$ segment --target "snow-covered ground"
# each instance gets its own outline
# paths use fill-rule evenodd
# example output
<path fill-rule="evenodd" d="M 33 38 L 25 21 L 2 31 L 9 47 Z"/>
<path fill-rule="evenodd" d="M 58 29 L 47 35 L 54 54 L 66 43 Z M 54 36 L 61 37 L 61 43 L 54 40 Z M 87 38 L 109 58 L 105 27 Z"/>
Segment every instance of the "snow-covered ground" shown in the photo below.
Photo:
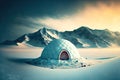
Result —
<path fill-rule="evenodd" d="M 99 64 L 95 64 L 91 66 L 80 68 L 62 69 L 53 69 L 40 67 L 23 63 L 14 62 L 9 60 L 11 58 L 21 59 L 24 58 L 24 59 L 31 58 L 36 58 L 40 56 L 43 49 L 39 48 L 35 48 L 31 47 L 32 48 L 24 47 L 25 48 L 17 47 L 7 47 L 5 48 L 0 48 L 0 57 L 1 55 L 0 62 L 0 80 L 120 80 L 120 67 L 120 48 L 106 48 L 88 49 L 82 49 L 84 48 L 78 49 L 78 50 L 81 56 L 85 58 L 87 58 L 88 61 L 92 62 L 96 61 L 100 62 Z"/>

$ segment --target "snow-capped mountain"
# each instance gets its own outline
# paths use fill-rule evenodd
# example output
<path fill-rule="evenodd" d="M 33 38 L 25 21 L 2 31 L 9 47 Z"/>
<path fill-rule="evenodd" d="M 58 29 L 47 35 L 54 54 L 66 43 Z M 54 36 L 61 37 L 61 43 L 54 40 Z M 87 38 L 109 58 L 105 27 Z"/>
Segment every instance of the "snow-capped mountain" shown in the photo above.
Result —
<path fill-rule="evenodd" d="M 37 32 L 25 34 L 17 39 L 13 41 L 10 41 L 8 40 L 1 43 L 3 45 L 18 45 L 20 43 L 28 44 L 36 47 L 45 47 L 48 43 L 54 39 L 63 38 L 68 40 L 72 42 L 76 47 L 81 48 L 85 48 L 89 47 L 87 48 L 103 47 L 110 47 L 114 45 L 119 46 L 120 46 L 120 33 L 118 32 L 113 32 L 106 29 L 104 30 L 96 30 L 96 29 L 94 30 L 87 27 L 86 27 L 83 26 L 79 28 L 75 30 L 71 31 L 60 32 L 56 30 L 53 29 L 43 28 L 37 31 Z"/>

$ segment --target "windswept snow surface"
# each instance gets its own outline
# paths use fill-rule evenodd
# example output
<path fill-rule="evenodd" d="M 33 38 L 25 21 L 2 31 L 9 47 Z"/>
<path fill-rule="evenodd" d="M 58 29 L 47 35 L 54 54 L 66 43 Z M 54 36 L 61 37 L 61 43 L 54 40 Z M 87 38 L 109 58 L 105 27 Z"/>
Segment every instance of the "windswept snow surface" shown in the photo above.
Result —
<path fill-rule="evenodd" d="M 106 49 L 108 48 L 101 49 L 103 48 L 97 49 L 79 49 L 80 55 L 86 58 L 90 61 L 102 61 L 101 63 L 97 64 L 87 67 L 80 68 L 62 69 L 53 69 L 47 68 L 31 65 L 25 63 L 21 63 L 10 61 L 9 58 L 14 58 L 18 59 L 25 58 L 36 58 L 40 56 L 42 54 L 40 54 L 43 49 L 35 48 L 22 48 L 24 49 L 19 48 L 11 47 L 13 48 L 7 47 L 9 48 L 1 48 L 0 51 L 1 51 L 0 54 L 1 58 L 0 59 L 0 80 L 120 80 L 120 68 L 119 70 L 120 64 L 120 48 L 113 48 Z M 115 58 L 110 58 L 113 57 Z"/>

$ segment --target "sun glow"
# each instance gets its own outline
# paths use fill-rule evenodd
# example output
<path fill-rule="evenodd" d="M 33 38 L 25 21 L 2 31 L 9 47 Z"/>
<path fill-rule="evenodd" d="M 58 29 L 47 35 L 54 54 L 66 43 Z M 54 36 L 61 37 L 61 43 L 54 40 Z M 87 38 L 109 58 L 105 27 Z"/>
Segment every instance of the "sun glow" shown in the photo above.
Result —
<path fill-rule="evenodd" d="M 112 3 L 108 5 L 107 4 L 99 3 L 95 6 L 87 4 L 85 8 L 82 10 L 78 10 L 75 14 L 67 16 L 65 16 L 61 18 L 57 18 L 45 17 L 44 19 L 40 18 L 37 19 L 37 22 L 44 24 L 48 26 L 50 26 L 55 29 L 62 31 L 68 30 L 72 30 L 77 28 L 81 26 L 87 26 L 93 29 L 109 29 L 113 31 L 120 31 L 120 8 L 119 4 L 114 4 Z"/>

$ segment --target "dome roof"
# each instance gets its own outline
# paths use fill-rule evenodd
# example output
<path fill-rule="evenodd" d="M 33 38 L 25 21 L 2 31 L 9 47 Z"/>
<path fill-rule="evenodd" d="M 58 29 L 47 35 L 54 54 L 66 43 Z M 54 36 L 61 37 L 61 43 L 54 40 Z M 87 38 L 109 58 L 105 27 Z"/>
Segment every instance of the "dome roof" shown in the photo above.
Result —
<path fill-rule="evenodd" d="M 68 60 L 75 59 L 79 59 L 80 57 L 80 56 L 76 48 L 70 41 L 63 39 L 55 39 L 49 43 L 44 49 L 42 53 L 40 58 L 43 59 L 47 59 L 62 60 L 67 60 L 70 59 Z"/>

